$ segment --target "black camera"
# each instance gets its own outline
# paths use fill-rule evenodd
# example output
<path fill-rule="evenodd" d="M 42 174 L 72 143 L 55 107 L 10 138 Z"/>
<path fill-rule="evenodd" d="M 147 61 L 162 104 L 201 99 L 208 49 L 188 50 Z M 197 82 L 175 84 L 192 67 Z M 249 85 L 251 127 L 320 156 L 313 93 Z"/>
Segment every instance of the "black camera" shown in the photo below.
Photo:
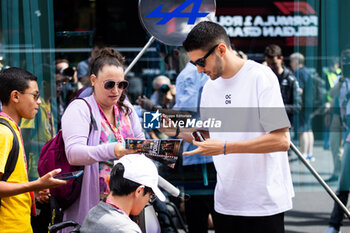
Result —
<path fill-rule="evenodd" d="M 68 67 L 66 68 L 56 69 L 56 74 L 61 74 L 65 76 L 72 77 L 73 77 L 73 76 L 75 72 L 75 71 L 72 67 Z"/>
<path fill-rule="evenodd" d="M 66 68 L 56 69 L 56 74 L 60 76 L 57 81 L 65 83 L 68 82 L 73 82 L 73 78 L 75 71 L 72 67 L 68 67 Z"/>
<path fill-rule="evenodd" d="M 166 94 L 170 89 L 169 85 L 165 84 L 164 84 L 159 88 L 159 92 L 164 93 L 162 94 Z"/>
<path fill-rule="evenodd" d="M 75 71 L 72 67 L 68 67 L 62 71 L 62 74 L 69 77 L 73 77 L 73 76 L 75 72 Z"/>

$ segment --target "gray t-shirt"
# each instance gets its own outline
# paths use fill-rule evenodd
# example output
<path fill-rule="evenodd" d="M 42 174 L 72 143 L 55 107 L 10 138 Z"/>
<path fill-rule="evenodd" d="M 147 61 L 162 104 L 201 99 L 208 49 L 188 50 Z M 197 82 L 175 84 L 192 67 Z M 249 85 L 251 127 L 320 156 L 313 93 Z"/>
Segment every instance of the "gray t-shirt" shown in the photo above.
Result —
<path fill-rule="evenodd" d="M 98 232 L 109 233 L 142 233 L 142 232 L 138 225 L 130 219 L 128 215 L 114 207 L 104 202 L 100 201 L 98 205 L 91 209 L 85 219 L 80 229 L 80 233 L 94 233 Z"/>

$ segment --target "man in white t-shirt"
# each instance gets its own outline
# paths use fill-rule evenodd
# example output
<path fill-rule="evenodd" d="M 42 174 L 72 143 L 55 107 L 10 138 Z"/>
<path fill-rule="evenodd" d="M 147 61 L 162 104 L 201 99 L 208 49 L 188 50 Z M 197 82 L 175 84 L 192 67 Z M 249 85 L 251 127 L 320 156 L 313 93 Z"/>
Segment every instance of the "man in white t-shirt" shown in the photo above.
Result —
<path fill-rule="evenodd" d="M 191 30 L 183 44 L 198 72 L 207 74 L 211 79 L 205 85 L 202 93 L 201 104 L 201 119 L 221 120 L 221 129 L 210 128 L 205 142 L 192 142 L 199 147 L 192 151 L 184 153 L 184 155 L 197 154 L 212 155 L 217 173 L 217 183 L 215 191 L 215 210 L 218 215 L 215 227 L 215 232 L 219 233 L 223 232 L 276 233 L 284 232 L 284 212 L 292 208 L 292 199 L 294 195 L 287 153 L 290 143 L 290 138 L 288 130 L 290 126 L 283 103 L 277 78 L 270 68 L 250 60 L 246 61 L 240 58 L 230 46 L 230 41 L 224 29 L 218 24 L 206 21 L 198 24 Z M 189 134 L 181 131 L 179 137 L 189 140 Z"/>

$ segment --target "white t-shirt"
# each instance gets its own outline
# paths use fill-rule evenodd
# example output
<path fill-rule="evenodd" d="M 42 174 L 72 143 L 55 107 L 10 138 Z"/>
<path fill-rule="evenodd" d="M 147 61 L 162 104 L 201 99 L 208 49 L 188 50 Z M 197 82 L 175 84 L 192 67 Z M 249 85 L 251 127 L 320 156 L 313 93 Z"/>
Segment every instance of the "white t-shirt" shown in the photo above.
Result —
<path fill-rule="evenodd" d="M 221 129 L 210 128 L 210 138 L 226 141 L 240 141 L 253 139 L 274 130 L 290 126 L 284 107 L 277 78 L 270 68 L 249 60 L 244 65 L 235 76 L 228 79 L 219 78 L 215 81 L 209 80 L 204 87 L 201 102 L 201 119 L 215 118 L 222 121 Z M 262 154 L 230 154 L 213 156 L 215 167 L 217 171 L 217 184 L 215 190 L 215 210 L 221 214 L 241 216 L 268 216 L 287 211 L 292 208 L 292 198 L 294 193 L 288 160 L 287 151 Z"/>

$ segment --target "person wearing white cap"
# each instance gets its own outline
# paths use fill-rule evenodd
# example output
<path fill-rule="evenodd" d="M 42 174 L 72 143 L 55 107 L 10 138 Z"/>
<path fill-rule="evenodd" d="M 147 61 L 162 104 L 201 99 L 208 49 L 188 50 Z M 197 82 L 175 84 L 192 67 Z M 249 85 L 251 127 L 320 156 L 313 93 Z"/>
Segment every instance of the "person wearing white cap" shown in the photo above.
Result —
<path fill-rule="evenodd" d="M 162 201 L 165 201 L 165 197 L 158 187 L 158 172 L 156 167 L 152 161 L 143 155 L 137 154 L 130 154 L 124 156 L 118 160 L 111 172 L 110 181 L 109 181 L 111 192 L 107 197 L 105 201 L 101 201 L 98 205 L 91 209 L 84 221 L 80 230 L 82 233 L 97 232 L 111 232 L 115 233 L 130 232 L 142 232 L 138 225 L 129 218 L 129 214 L 137 216 L 150 200 L 151 202 L 158 198 Z"/>

